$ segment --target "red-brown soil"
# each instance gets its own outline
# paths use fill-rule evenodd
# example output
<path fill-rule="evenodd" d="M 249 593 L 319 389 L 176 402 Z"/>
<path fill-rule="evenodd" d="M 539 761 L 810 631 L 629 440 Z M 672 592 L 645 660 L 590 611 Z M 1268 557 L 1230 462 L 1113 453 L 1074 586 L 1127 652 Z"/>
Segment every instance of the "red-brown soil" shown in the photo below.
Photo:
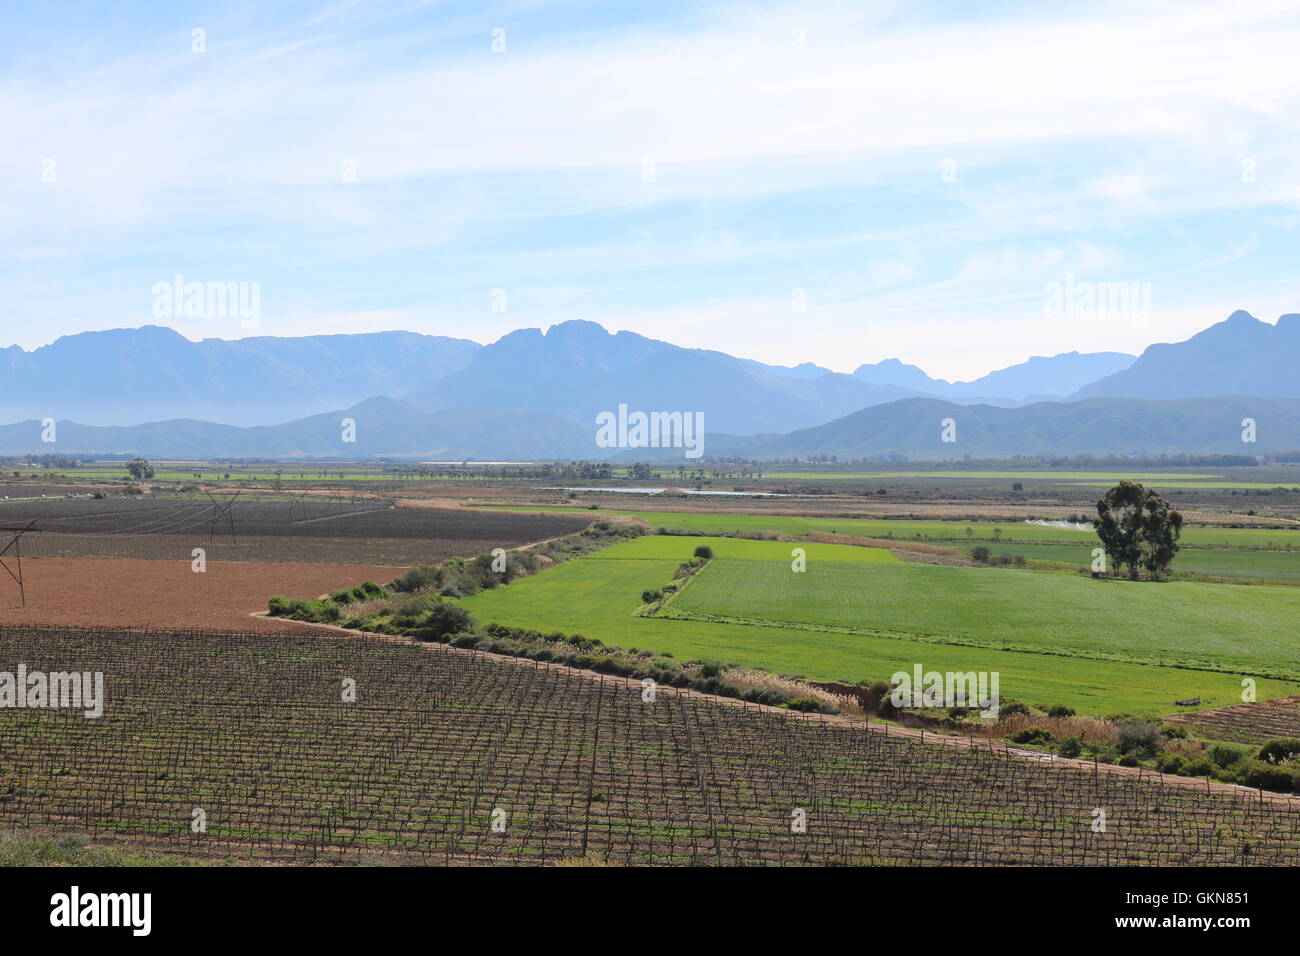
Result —
<path fill-rule="evenodd" d="M 22 563 L 27 599 L 25 608 L 20 605 L 18 587 L 9 576 L 0 569 L 0 625 L 24 624 L 186 628 L 227 628 L 245 630 L 252 624 L 257 630 L 302 633 L 282 621 L 249 617 L 252 612 L 265 609 L 268 596 L 279 594 L 291 597 L 314 598 L 333 589 L 354 586 L 368 580 L 384 585 L 407 569 L 393 566 L 223 562 L 209 560 L 206 571 L 198 574 L 187 560 L 163 560 L 75 558 L 24 558 Z"/>

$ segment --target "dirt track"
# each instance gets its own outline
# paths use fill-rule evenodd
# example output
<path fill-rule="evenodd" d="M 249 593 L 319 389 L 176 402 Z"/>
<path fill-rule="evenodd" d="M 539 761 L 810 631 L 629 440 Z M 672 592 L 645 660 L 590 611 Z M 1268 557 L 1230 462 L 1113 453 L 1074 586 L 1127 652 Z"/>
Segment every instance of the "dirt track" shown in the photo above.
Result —
<path fill-rule="evenodd" d="M 24 558 L 22 563 L 28 606 L 21 608 L 17 585 L 0 569 L 0 625 L 24 624 L 110 626 L 164 628 L 224 628 L 244 630 L 255 620 L 257 630 L 296 632 L 286 622 L 248 617 L 252 612 L 265 608 L 268 596 L 315 597 L 332 589 L 355 586 L 369 579 L 383 585 L 405 571 L 405 567 L 358 565 L 208 562 L 206 571 L 197 574 L 186 560 L 162 560 L 78 558 Z"/>

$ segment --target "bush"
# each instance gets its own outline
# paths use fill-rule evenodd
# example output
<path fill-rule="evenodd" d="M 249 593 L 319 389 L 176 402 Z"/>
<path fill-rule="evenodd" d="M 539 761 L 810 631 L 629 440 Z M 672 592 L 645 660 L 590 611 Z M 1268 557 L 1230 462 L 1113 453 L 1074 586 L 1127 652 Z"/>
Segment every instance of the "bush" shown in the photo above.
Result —
<path fill-rule="evenodd" d="M 1159 724 L 1149 721 L 1133 720 L 1121 722 L 1118 727 L 1118 749 L 1121 754 L 1135 753 L 1139 756 L 1154 756 L 1159 748 L 1161 737 Z"/>
<path fill-rule="evenodd" d="M 1049 743 L 1053 740 L 1053 736 L 1050 732 L 1040 728 L 1031 728 L 1019 732 L 1009 738 L 1012 742 L 1020 744 L 1045 744 Z"/>
<path fill-rule="evenodd" d="M 1046 710 L 1047 716 L 1055 718 L 1066 718 L 1076 716 L 1075 709 L 1062 705 L 1055 705 Z"/>
<path fill-rule="evenodd" d="M 699 673 L 701 677 L 707 679 L 720 677 L 723 670 L 722 665 L 717 661 L 703 661 L 699 667 Z"/>
<path fill-rule="evenodd" d="M 436 639 L 468 630 L 473 624 L 473 618 L 464 607 L 450 602 L 439 600 L 430 610 L 417 635 L 422 639 Z"/>
<path fill-rule="evenodd" d="M 392 583 L 392 587 L 399 592 L 412 593 L 428 587 L 431 582 L 432 577 L 428 569 L 421 567 L 413 567 Z"/>
<path fill-rule="evenodd" d="M 970 553 L 971 558 L 978 563 L 989 563 L 991 556 L 991 552 L 989 548 L 981 545 L 973 548 Z"/>
<path fill-rule="evenodd" d="M 1183 772 L 1184 766 L 1184 759 L 1181 755 L 1175 754 L 1164 754 L 1157 760 L 1156 765 L 1157 769 L 1163 773 L 1178 774 Z"/>
<path fill-rule="evenodd" d="M 714 556 L 713 550 L 710 546 L 704 545 L 699 545 L 694 550 L 694 556 L 706 560 L 711 560 Z"/>
<path fill-rule="evenodd" d="M 822 710 L 825 705 L 820 699 L 812 696 L 804 696 L 806 697 L 792 698 L 785 704 L 789 709 L 804 712 L 818 712 Z"/>
<path fill-rule="evenodd" d="M 1247 759 L 1240 762 L 1235 769 L 1240 782 L 1250 787 L 1285 792 L 1295 789 L 1297 782 L 1297 774 L 1289 767 L 1270 764 L 1259 759 Z"/>
<path fill-rule="evenodd" d="M 1018 701 L 1010 700 L 1000 706 L 998 712 L 999 719 L 1003 719 L 1009 716 L 1016 715 L 1029 715 L 1029 708 L 1023 703 Z"/>
<path fill-rule="evenodd" d="M 1300 739 L 1288 738 L 1280 738 L 1267 741 L 1261 749 L 1258 755 L 1259 760 L 1274 764 L 1283 763 L 1300 752 Z"/>
<path fill-rule="evenodd" d="M 642 592 L 641 599 L 643 604 L 650 604 L 661 600 L 663 596 L 661 591 L 656 589 L 647 589 Z"/>
<path fill-rule="evenodd" d="M 878 679 L 866 686 L 866 699 L 865 704 L 868 711 L 883 715 L 887 707 L 892 711 L 891 692 L 892 688 L 888 681 Z"/>
<path fill-rule="evenodd" d="M 1245 757 L 1245 753 L 1240 749 L 1223 744 L 1218 744 L 1209 749 L 1209 759 L 1218 767 L 1224 769 L 1232 766 L 1240 761 Z"/>
<path fill-rule="evenodd" d="M 1075 758 L 1080 756 L 1083 750 L 1083 745 L 1081 739 L 1075 735 L 1062 739 L 1057 748 L 1061 756 L 1069 758 Z"/>

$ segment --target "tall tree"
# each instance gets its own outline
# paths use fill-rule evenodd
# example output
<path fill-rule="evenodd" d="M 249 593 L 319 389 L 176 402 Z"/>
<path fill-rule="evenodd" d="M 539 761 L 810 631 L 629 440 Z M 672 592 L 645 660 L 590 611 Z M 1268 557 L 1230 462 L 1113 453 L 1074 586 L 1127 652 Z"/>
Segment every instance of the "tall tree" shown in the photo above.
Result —
<path fill-rule="evenodd" d="M 1138 580 L 1140 568 L 1145 568 L 1152 579 L 1157 580 L 1167 572 L 1178 549 L 1177 540 L 1181 532 L 1182 516 L 1175 510 L 1153 489 L 1146 489 L 1141 483 L 1124 480 L 1109 490 L 1097 504 L 1098 517 L 1092 523 L 1111 562 L 1115 574 L 1125 570 L 1130 580 Z"/>
<path fill-rule="evenodd" d="M 155 471 L 148 461 L 141 457 L 137 457 L 126 464 L 126 468 L 132 477 L 138 480 L 146 480 L 155 477 Z"/>
<path fill-rule="evenodd" d="M 1168 502 L 1153 490 L 1148 490 L 1143 504 L 1144 514 L 1142 534 L 1143 564 L 1152 580 L 1158 580 L 1168 572 L 1173 559 L 1179 549 L 1178 541 L 1183 523 L 1181 513 L 1171 508 Z"/>

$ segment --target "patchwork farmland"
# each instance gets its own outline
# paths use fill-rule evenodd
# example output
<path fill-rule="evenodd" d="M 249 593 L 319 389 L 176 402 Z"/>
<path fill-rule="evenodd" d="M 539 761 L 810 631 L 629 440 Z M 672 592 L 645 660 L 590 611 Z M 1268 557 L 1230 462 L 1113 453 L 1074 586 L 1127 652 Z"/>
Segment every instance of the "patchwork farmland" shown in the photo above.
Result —
<path fill-rule="evenodd" d="M 1235 717 L 1245 680 L 1262 703 L 1300 695 L 1294 628 L 1300 597 L 1290 525 L 1189 524 L 1173 579 L 1156 585 L 1094 578 L 1087 573 L 1097 536 L 1076 519 L 974 512 L 953 520 L 864 514 L 827 515 L 821 497 L 773 501 L 657 498 L 653 511 L 597 494 L 592 502 L 502 478 L 496 483 L 382 482 L 373 476 L 310 492 L 214 485 L 203 492 L 12 497 L 0 503 L 5 525 L 21 529 L 26 607 L 14 586 L 0 591 L 0 633 L 7 656 L 28 666 L 103 672 L 108 690 L 103 719 L 33 709 L 1 711 L 0 821 L 15 833 L 70 833 L 160 859 L 253 862 L 500 864 L 810 865 L 1295 864 L 1297 807 L 1291 789 L 1255 753 L 1292 726 L 1286 705 L 1257 704 Z M 1004 703 L 1019 705 L 994 719 L 884 707 L 872 687 L 918 665 L 939 671 L 999 673 Z M 1114 822 L 1105 833 L 1090 827 L 1097 806 Z M 343 680 L 355 681 L 355 701 L 340 698 Z M 1203 772 L 1212 750 L 1225 766 Z"/>

